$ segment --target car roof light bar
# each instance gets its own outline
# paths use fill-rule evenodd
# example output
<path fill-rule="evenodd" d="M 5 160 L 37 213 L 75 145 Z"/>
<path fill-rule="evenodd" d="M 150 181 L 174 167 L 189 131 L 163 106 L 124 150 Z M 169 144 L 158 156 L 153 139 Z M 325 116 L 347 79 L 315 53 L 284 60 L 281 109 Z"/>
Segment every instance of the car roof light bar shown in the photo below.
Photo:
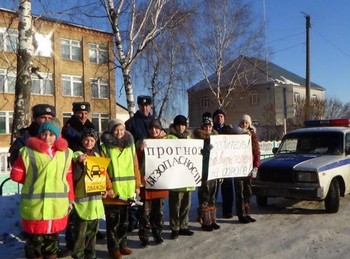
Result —
<path fill-rule="evenodd" d="M 305 121 L 304 124 L 307 127 L 319 127 L 324 126 L 322 127 L 331 126 L 350 126 L 350 119 L 332 119 L 330 120 L 313 120 Z"/>

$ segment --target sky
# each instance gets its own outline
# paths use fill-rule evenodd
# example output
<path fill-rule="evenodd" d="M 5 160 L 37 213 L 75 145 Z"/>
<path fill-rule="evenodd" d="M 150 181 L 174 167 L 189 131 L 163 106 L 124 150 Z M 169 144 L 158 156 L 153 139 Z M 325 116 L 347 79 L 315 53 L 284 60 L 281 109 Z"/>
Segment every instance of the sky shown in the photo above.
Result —
<path fill-rule="evenodd" d="M 304 13 L 308 14 L 311 18 L 310 41 L 310 74 L 311 82 L 318 84 L 326 89 L 326 98 L 334 98 L 338 99 L 344 103 L 349 102 L 350 90 L 348 83 L 350 80 L 350 20 L 350 1 L 345 0 L 244 0 L 243 1 L 252 3 L 256 15 L 259 20 L 264 21 L 264 10 L 265 8 L 266 26 L 266 45 L 268 61 L 273 63 L 298 75 L 305 78 L 306 74 L 306 22 Z M 12 8 L 18 0 L 12 0 L 8 1 L 0 0 L 0 7 Z M 123 94 L 118 100 L 122 105 L 126 104 L 125 97 Z M 73 6 L 76 1 L 69 2 Z M 33 5 L 38 1 L 32 0 Z M 65 0 L 59 2 L 67 2 Z"/>

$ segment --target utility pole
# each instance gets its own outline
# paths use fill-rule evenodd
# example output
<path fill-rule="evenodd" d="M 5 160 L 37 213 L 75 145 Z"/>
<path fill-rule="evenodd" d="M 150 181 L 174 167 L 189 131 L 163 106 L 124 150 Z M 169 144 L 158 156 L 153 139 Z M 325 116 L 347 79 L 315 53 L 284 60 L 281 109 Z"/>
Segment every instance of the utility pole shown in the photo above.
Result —
<path fill-rule="evenodd" d="M 306 22 L 306 81 L 305 79 L 306 93 L 305 112 L 305 120 L 309 120 L 310 118 L 310 31 L 311 25 L 310 21 L 311 17 L 308 15 L 302 12 L 305 16 Z"/>

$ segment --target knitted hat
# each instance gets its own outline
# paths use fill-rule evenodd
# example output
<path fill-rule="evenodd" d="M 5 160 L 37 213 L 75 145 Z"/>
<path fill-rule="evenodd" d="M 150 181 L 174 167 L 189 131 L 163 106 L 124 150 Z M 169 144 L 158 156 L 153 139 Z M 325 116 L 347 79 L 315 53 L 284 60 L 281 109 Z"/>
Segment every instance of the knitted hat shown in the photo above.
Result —
<path fill-rule="evenodd" d="M 45 122 L 41 124 L 39 130 L 38 135 L 40 135 L 42 131 L 48 130 L 52 131 L 56 136 L 56 139 L 58 139 L 61 131 L 61 124 L 59 120 L 55 117 L 52 118 L 52 119 Z"/>
<path fill-rule="evenodd" d="M 118 118 L 111 120 L 108 124 L 108 130 L 109 132 L 113 132 L 115 126 L 120 125 L 122 125 L 125 129 L 125 126 L 124 121 Z"/>
<path fill-rule="evenodd" d="M 98 138 L 98 134 L 97 131 L 96 131 L 92 128 L 84 128 L 81 134 L 81 140 L 85 139 L 83 138 L 89 137 L 89 136 L 94 138 L 97 142 Z"/>
<path fill-rule="evenodd" d="M 152 101 L 152 98 L 149 96 L 143 95 L 141 95 L 137 97 L 137 104 L 140 105 L 151 105 Z"/>
<path fill-rule="evenodd" d="M 88 102 L 73 102 L 72 107 L 73 105 L 73 112 L 84 111 L 90 112 L 91 108 L 90 107 L 90 103 Z"/>
<path fill-rule="evenodd" d="M 148 129 L 154 128 L 153 127 L 158 129 L 162 129 L 162 125 L 160 120 L 156 119 L 152 119 L 148 124 Z"/>
<path fill-rule="evenodd" d="M 213 126 L 213 122 L 212 118 L 208 117 L 209 118 L 204 118 L 202 124 L 202 126 L 209 125 Z"/>
<path fill-rule="evenodd" d="M 32 107 L 32 116 L 35 118 L 44 115 L 52 115 L 54 118 L 56 115 L 55 107 L 52 106 L 47 104 L 39 104 Z"/>
<path fill-rule="evenodd" d="M 248 122 L 250 127 L 252 125 L 252 121 L 250 116 L 246 114 L 242 116 L 241 121 L 241 122 L 244 121 Z"/>
<path fill-rule="evenodd" d="M 210 112 L 206 112 L 204 113 L 203 113 L 202 117 L 202 121 L 203 121 L 208 118 L 211 118 L 211 113 Z"/>
<path fill-rule="evenodd" d="M 224 111 L 220 109 L 217 109 L 213 114 L 213 118 L 212 116 L 213 120 L 216 116 L 216 115 L 221 114 L 225 117 L 226 116 Z"/>
<path fill-rule="evenodd" d="M 174 119 L 174 126 L 179 125 L 183 125 L 187 126 L 187 118 L 185 116 L 181 115 L 177 115 Z"/>

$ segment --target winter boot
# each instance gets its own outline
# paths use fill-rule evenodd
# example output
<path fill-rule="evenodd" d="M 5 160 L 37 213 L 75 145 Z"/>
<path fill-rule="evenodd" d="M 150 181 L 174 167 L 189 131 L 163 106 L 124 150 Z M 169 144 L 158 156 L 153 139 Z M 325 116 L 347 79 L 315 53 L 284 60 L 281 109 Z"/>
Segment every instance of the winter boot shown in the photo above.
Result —
<path fill-rule="evenodd" d="M 212 228 L 211 221 L 209 207 L 207 207 L 201 210 L 203 210 L 203 222 L 201 228 L 205 231 L 213 231 L 213 226 Z"/>
<path fill-rule="evenodd" d="M 209 209 L 211 221 L 211 225 L 214 230 L 220 229 L 220 227 L 216 222 L 216 207 L 214 206 L 210 206 Z"/>

